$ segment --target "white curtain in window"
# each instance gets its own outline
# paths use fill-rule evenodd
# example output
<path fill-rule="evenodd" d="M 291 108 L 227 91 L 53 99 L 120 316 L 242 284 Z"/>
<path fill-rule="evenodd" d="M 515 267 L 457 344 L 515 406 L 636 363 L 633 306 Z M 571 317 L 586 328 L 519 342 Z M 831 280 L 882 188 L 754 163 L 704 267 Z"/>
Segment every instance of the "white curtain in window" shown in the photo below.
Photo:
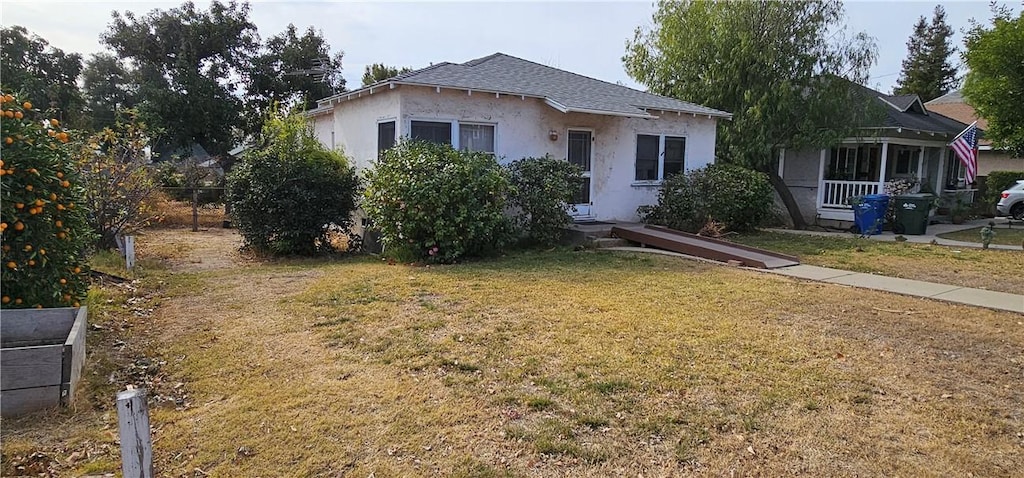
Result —
<path fill-rule="evenodd" d="M 494 153 L 494 125 L 459 124 L 459 141 L 460 148 L 466 150 Z"/>

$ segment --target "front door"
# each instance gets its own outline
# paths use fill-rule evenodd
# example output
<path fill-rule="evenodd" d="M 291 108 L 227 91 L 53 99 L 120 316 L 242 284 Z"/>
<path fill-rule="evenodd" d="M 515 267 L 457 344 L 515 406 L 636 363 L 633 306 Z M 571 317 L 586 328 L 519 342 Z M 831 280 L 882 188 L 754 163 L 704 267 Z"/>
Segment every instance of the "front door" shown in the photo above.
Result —
<path fill-rule="evenodd" d="M 567 158 L 570 163 L 578 165 L 582 169 L 584 181 L 574 200 L 573 206 L 574 210 L 569 213 L 575 217 L 591 217 L 591 186 L 592 164 L 592 147 L 593 141 L 592 132 L 587 130 L 569 130 L 568 132 L 568 145 Z"/>

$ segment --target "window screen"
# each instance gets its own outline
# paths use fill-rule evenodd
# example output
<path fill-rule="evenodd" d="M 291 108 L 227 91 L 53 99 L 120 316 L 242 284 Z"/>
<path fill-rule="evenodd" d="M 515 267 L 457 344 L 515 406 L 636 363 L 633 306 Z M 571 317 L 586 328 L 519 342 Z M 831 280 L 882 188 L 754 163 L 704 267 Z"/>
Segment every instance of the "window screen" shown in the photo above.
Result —
<path fill-rule="evenodd" d="M 414 140 L 423 140 L 441 144 L 451 144 L 451 137 L 452 127 L 451 123 L 447 122 L 412 121 L 411 124 L 410 138 Z"/>
<path fill-rule="evenodd" d="M 681 137 L 666 137 L 665 142 L 663 178 L 667 178 L 672 175 L 683 171 L 685 152 L 685 138 Z"/>
<path fill-rule="evenodd" d="M 378 123 L 378 159 L 382 152 L 394 146 L 396 141 L 396 131 L 395 127 L 396 125 L 394 121 Z"/>
<path fill-rule="evenodd" d="M 659 136 L 651 135 L 637 135 L 636 169 L 635 180 L 658 180 L 659 141 Z"/>

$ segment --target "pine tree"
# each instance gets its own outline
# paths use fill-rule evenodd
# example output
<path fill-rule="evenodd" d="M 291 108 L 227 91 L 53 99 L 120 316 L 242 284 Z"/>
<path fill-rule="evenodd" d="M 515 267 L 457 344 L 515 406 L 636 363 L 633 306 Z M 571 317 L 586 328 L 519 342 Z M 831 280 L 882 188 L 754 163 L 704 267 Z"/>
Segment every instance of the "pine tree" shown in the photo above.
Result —
<path fill-rule="evenodd" d="M 921 16 L 915 25 L 914 30 L 907 43 L 908 54 L 902 63 L 902 72 L 893 94 L 916 94 L 925 102 L 948 93 L 957 84 L 956 69 L 949 61 L 955 50 L 951 43 L 952 29 L 946 21 L 946 14 L 942 5 L 936 5 L 930 26 L 926 21 L 925 17 Z"/>

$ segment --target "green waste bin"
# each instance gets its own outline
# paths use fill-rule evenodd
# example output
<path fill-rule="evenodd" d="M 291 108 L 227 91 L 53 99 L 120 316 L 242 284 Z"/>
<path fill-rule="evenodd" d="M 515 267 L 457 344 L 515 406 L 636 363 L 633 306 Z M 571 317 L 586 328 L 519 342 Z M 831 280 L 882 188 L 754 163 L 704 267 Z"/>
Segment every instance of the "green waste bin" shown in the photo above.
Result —
<path fill-rule="evenodd" d="M 893 197 L 895 212 L 895 220 L 893 228 L 893 232 L 897 234 L 918 235 L 925 235 L 929 220 L 929 213 L 934 202 L 934 196 L 929 194 L 909 194 L 907 195 L 898 195 Z"/>

